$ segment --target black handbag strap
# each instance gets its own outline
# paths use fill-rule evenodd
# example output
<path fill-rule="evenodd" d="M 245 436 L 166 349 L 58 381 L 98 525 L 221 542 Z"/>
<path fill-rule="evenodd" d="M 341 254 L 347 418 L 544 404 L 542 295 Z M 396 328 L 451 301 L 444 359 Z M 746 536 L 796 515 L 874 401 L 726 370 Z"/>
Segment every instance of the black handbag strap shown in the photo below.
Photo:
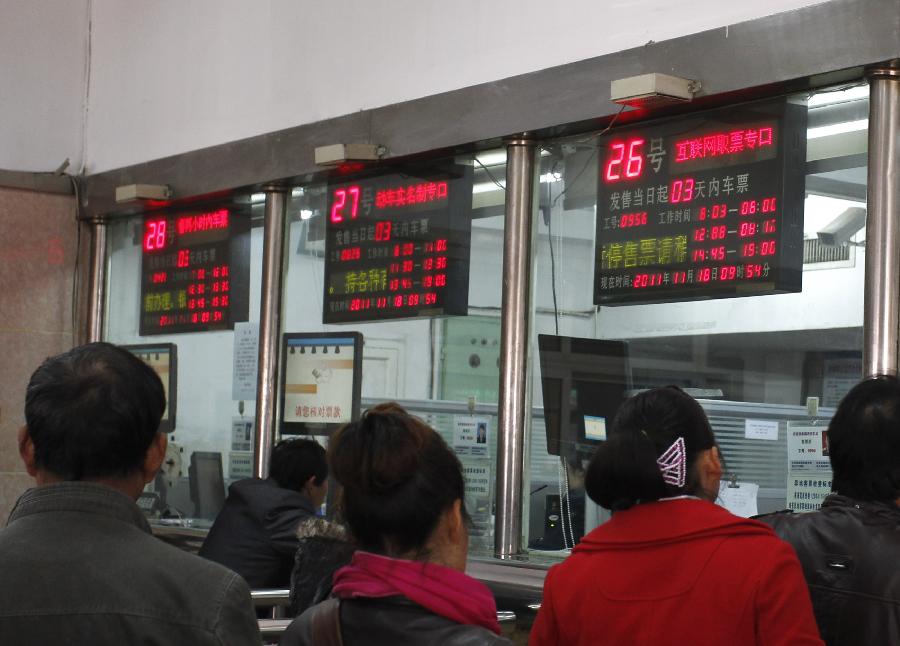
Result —
<path fill-rule="evenodd" d="M 340 623 L 340 600 L 336 598 L 329 598 L 316 606 L 313 610 L 311 619 L 312 641 L 313 646 L 343 646 Z"/>

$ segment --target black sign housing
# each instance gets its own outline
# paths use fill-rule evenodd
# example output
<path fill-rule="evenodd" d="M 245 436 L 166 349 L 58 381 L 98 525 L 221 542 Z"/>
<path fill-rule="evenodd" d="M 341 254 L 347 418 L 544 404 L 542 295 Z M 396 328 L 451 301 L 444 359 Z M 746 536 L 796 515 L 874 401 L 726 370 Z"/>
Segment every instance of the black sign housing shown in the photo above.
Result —
<path fill-rule="evenodd" d="M 595 247 L 594 303 L 604 305 L 682 301 L 800 291 L 802 286 L 804 179 L 806 148 L 806 107 L 780 99 L 725 108 L 619 130 L 600 140 Z"/>

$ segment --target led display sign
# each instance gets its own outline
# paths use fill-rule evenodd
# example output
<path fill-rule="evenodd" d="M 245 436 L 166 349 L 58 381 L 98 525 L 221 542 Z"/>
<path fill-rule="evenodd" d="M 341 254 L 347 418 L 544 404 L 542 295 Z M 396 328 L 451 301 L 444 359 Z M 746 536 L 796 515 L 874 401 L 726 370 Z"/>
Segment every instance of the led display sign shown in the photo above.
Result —
<path fill-rule="evenodd" d="M 472 189 L 472 167 L 455 165 L 448 170 L 410 175 L 395 172 L 329 183 L 326 216 L 326 251 L 323 320 L 325 324 L 467 313 L 468 303 Z"/>
<path fill-rule="evenodd" d="M 602 305 L 675 301 L 801 291 L 806 108 L 781 99 L 706 112 L 620 131 L 601 139 L 597 203 L 594 302 Z"/>
<path fill-rule="evenodd" d="M 230 329 L 235 322 L 248 321 L 249 243 L 249 217 L 228 208 L 214 208 L 207 211 L 156 214 L 144 217 L 141 240 L 142 249 L 140 318 L 139 327 L 141 336 L 199 331 Z"/>

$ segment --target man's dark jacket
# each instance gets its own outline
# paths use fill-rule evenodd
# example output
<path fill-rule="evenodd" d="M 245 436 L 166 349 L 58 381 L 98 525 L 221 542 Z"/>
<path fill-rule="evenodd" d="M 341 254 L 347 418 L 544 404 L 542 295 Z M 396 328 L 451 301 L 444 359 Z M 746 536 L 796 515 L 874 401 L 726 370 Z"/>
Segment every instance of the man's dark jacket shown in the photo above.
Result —
<path fill-rule="evenodd" d="M 232 484 L 224 506 L 215 521 L 199 553 L 202 556 L 222 564 L 244 577 L 251 589 L 274 588 L 288 588 L 298 541 L 296 531 L 300 522 L 315 515 L 312 503 L 308 497 L 297 491 L 281 488 L 271 479 L 250 478 Z"/>
<path fill-rule="evenodd" d="M 855 646 L 900 644 L 900 509 L 894 504 L 863 502 L 834 494 L 827 497 L 819 511 L 799 514 L 782 513 L 760 517 L 762 521 L 770 524 L 781 537 L 793 545 L 801 562 L 809 586 L 815 614 L 822 637 L 828 646 Z"/>
<path fill-rule="evenodd" d="M 12 646 L 79 645 L 103 646 L 142 645 L 240 646 L 260 644 L 260 635 L 247 585 L 240 577 L 223 567 L 173 547 L 153 536 L 143 514 L 127 495 L 103 485 L 80 482 L 64 482 L 31 489 L 20 497 L 5 529 L 0 530 L 0 644 Z"/>

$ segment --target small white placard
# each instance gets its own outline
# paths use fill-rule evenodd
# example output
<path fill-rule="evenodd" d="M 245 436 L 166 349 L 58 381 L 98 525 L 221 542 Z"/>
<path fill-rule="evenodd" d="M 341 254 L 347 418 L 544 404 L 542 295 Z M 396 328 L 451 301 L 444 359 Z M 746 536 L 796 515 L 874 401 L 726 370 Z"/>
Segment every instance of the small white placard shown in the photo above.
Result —
<path fill-rule="evenodd" d="M 455 416 L 453 450 L 460 456 L 487 457 L 489 453 L 489 418 L 462 416 Z"/>
<path fill-rule="evenodd" d="M 243 322 L 234 324 L 233 384 L 232 389 L 232 400 L 252 401 L 256 399 L 258 352 L 258 324 L 254 322 Z"/>
<path fill-rule="evenodd" d="M 778 440 L 778 430 L 779 422 L 776 420 L 745 419 L 745 439 L 750 439 L 776 441 Z"/>
<path fill-rule="evenodd" d="M 247 452 L 252 451 L 254 438 L 254 427 L 255 423 L 253 418 L 232 417 L 232 451 L 243 452 Z"/>
<path fill-rule="evenodd" d="M 759 484 L 738 482 L 735 486 L 731 486 L 730 483 L 723 481 L 720 485 L 719 497 L 717 503 L 735 515 L 747 518 L 757 515 L 758 511 L 757 501 L 759 488 Z"/>

